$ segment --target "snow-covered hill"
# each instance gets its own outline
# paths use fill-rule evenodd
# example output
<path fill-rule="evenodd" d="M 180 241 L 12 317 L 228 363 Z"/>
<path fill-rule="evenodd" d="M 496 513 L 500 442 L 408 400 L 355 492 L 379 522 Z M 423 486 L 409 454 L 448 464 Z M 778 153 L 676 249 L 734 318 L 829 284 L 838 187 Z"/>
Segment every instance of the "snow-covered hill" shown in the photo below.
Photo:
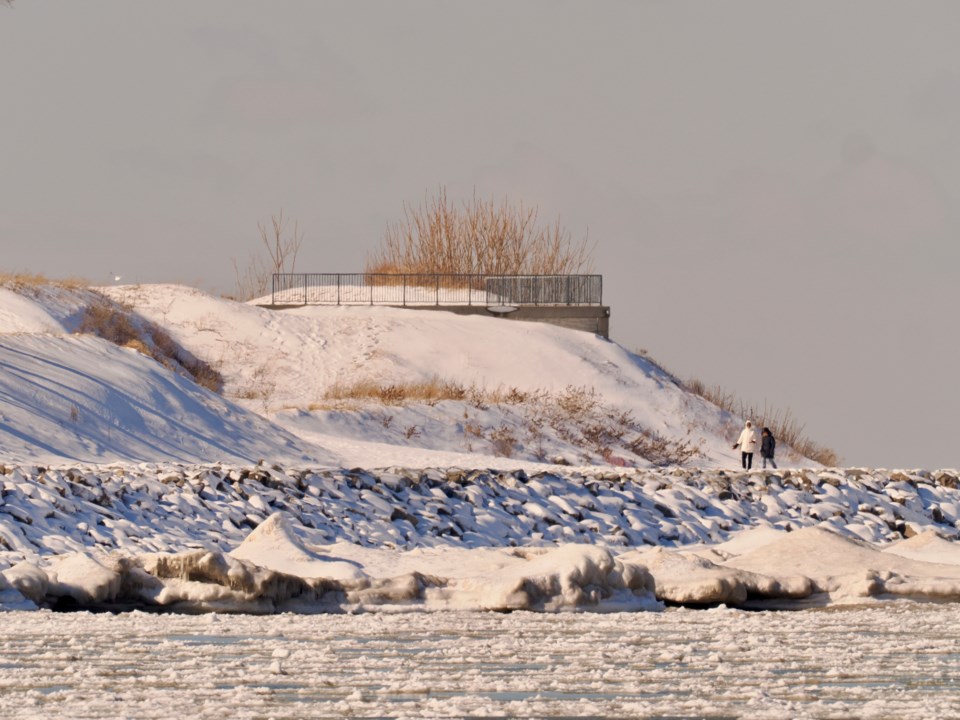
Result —
<path fill-rule="evenodd" d="M 739 464 L 729 445 L 741 422 L 684 389 L 656 365 L 598 337 L 546 325 L 378 307 L 314 307 L 278 312 L 216 298 L 179 285 L 90 289 L 31 284 L 0 290 L 0 609 L 67 605 L 247 611 L 322 611 L 380 607 L 653 610 L 663 603 L 810 604 L 889 597 L 960 599 L 956 544 L 960 514 L 956 471 L 902 473 L 823 469 L 781 450 L 779 472 L 729 473 Z"/>
<path fill-rule="evenodd" d="M 89 288 L 34 284 L 0 290 L 0 390 L 0 456 L 16 461 L 161 462 L 272 461 L 370 467 L 390 465 L 528 468 L 539 464 L 647 466 L 681 464 L 711 467 L 737 464 L 729 445 L 740 421 L 685 390 L 653 363 L 597 336 L 542 324 L 383 307 L 309 307 L 279 312 L 211 296 L 191 288 L 172 285 Z M 139 329 L 134 340 L 113 338 L 122 349 L 92 334 L 87 316 L 90 308 L 103 308 L 102 317 Z M 221 374 L 224 390 L 220 396 L 194 384 L 183 357 L 195 359 Z M 414 386 L 440 385 L 455 392 L 418 399 L 403 396 Z M 357 386 L 388 388 L 387 400 L 360 397 Z M 783 449 L 780 458 L 790 464 L 811 464 Z M 165 366 L 147 356 L 158 343 L 167 355 L 154 354 Z"/>
<path fill-rule="evenodd" d="M 542 324 L 383 307 L 309 307 L 278 312 L 213 297 L 194 289 L 177 286 L 129 286 L 103 289 L 105 293 L 166 330 L 181 346 L 219 369 L 224 378 L 227 398 L 267 417 L 308 442 L 327 448 L 346 466 L 374 467 L 399 463 L 411 466 L 474 465 L 513 468 L 540 462 L 572 464 L 665 465 L 678 459 L 697 466 L 730 466 L 737 461 L 729 447 L 741 422 L 684 389 L 654 364 L 598 336 Z M 402 387 L 440 382 L 455 385 L 467 392 L 464 399 L 390 403 L 329 397 L 358 384 Z M 810 465 L 808 461 L 783 454 L 788 463 Z"/>
<path fill-rule="evenodd" d="M 134 347 L 121 347 L 88 333 L 74 334 L 88 308 L 103 302 L 103 298 L 90 290 L 31 285 L 18 293 L 0 287 L 0 456 L 4 461 L 46 463 L 68 461 L 104 462 L 125 461 L 150 461 L 203 462 L 213 458 L 248 462 L 285 457 L 294 462 L 336 463 L 336 458 L 319 447 L 303 441 L 268 420 L 196 384 L 180 366 L 170 362 L 166 367 Z"/>

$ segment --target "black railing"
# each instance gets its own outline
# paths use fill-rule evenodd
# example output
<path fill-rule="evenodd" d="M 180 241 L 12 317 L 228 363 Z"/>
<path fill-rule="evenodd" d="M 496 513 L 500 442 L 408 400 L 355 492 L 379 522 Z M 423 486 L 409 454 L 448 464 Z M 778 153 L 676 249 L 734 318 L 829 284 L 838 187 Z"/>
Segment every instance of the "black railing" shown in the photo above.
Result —
<path fill-rule="evenodd" d="M 272 305 L 298 305 L 321 304 L 339 305 L 356 304 L 409 306 L 420 305 L 536 306 L 576 305 L 602 305 L 602 275 L 489 275 L 342 273 L 273 274 Z"/>

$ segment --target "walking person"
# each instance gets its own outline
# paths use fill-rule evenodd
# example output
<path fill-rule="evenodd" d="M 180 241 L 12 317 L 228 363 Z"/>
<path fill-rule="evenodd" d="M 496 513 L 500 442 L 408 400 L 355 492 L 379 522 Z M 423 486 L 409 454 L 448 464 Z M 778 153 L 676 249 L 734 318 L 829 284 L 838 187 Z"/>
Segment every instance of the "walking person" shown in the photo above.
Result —
<path fill-rule="evenodd" d="M 742 468 L 749 471 L 752 467 L 752 461 L 753 455 L 759 443 L 759 439 L 752 422 L 747 420 L 737 442 L 733 447 L 735 449 L 739 447 L 741 451 Z"/>
<path fill-rule="evenodd" d="M 773 468 L 777 470 L 777 465 L 774 459 L 776 440 L 769 429 L 770 428 L 764 427 L 761 434 L 761 450 L 762 466 L 765 470 L 768 460 Z"/>

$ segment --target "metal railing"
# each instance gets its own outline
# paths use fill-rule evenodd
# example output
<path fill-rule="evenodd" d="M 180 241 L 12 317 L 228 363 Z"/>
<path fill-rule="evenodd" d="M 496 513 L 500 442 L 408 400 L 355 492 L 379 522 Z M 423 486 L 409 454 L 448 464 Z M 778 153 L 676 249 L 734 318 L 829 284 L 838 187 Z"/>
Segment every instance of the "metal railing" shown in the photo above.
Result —
<path fill-rule="evenodd" d="M 272 280 L 272 305 L 299 305 L 322 304 L 338 305 L 357 304 L 407 306 L 428 305 L 529 306 L 584 305 L 602 305 L 602 275 L 485 275 L 353 273 L 296 273 L 292 274 L 274 274 Z"/>

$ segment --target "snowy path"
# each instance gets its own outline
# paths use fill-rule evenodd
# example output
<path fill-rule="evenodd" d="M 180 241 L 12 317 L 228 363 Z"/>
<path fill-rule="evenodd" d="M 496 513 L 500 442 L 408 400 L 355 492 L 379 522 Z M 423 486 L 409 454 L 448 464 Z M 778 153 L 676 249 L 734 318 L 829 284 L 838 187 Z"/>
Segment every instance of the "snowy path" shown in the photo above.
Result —
<path fill-rule="evenodd" d="M 0 716 L 14 718 L 259 718 L 501 716 L 528 717 L 634 717 L 645 716 L 801 718 L 912 718 L 955 717 L 960 703 L 960 605 L 895 604 L 879 608 L 783 613 L 747 613 L 723 609 L 705 612 L 679 610 L 625 615 L 451 613 L 342 616 L 184 616 L 21 613 L 5 616 L 5 637 L 0 656 Z"/>

